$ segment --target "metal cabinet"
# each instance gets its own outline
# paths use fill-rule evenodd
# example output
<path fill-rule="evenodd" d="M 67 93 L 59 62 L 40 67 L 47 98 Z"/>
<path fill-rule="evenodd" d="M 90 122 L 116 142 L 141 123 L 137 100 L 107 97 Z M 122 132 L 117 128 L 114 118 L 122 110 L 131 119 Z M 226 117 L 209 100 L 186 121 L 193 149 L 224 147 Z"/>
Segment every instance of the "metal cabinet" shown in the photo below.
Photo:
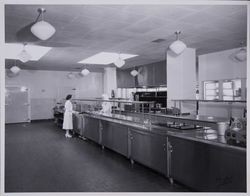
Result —
<path fill-rule="evenodd" d="M 83 123 L 83 118 L 81 114 L 73 114 L 73 131 L 77 133 L 82 136 L 83 135 L 82 131 L 83 131 L 82 127 Z"/>
<path fill-rule="evenodd" d="M 173 179 L 178 181 L 196 190 L 200 191 L 204 191 L 208 192 L 213 191 L 217 192 L 221 191 L 232 192 L 246 192 L 246 155 L 243 151 L 221 147 L 203 143 L 172 137 L 168 137 L 169 154 L 170 168 L 170 175 Z"/>
<path fill-rule="evenodd" d="M 83 124 L 83 136 L 98 143 L 100 143 L 100 138 L 101 140 L 100 133 L 99 124 L 99 120 L 97 119 L 85 116 L 84 115 Z"/>
<path fill-rule="evenodd" d="M 166 62 L 164 61 L 160 61 L 162 62 L 158 62 L 154 64 L 154 76 L 155 74 L 154 80 L 154 84 L 155 86 L 166 85 L 167 80 L 166 77 Z"/>
<path fill-rule="evenodd" d="M 101 123 L 102 125 L 102 145 L 115 151 L 125 156 L 128 156 L 128 127 L 120 124 L 106 121 L 102 121 Z"/>
<path fill-rule="evenodd" d="M 108 121 L 101 121 L 101 128 L 102 136 L 102 140 L 101 144 L 106 147 L 112 149 L 113 137 L 112 132 L 113 134 L 112 127 L 112 123 L 111 123 Z"/>
<path fill-rule="evenodd" d="M 130 156 L 131 160 L 134 160 L 155 170 L 165 175 L 167 175 L 167 158 L 166 141 L 166 137 L 160 135 L 148 133 L 146 132 L 134 129 L 131 129 L 129 133 L 130 139 Z"/>
<path fill-rule="evenodd" d="M 113 123 L 112 126 L 113 145 L 113 149 L 117 152 L 125 156 L 128 156 L 128 128 L 129 127 L 125 126 L 115 123 Z"/>

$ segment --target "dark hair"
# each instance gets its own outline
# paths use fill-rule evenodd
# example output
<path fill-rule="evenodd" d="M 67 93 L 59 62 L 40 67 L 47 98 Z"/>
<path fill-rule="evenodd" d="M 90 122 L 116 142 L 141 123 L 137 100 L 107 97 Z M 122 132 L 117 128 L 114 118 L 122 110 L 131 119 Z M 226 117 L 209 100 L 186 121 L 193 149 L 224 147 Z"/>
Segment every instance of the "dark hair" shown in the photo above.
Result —
<path fill-rule="evenodd" d="M 66 100 L 68 100 L 72 98 L 72 95 L 70 94 L 66 96 Z"/>

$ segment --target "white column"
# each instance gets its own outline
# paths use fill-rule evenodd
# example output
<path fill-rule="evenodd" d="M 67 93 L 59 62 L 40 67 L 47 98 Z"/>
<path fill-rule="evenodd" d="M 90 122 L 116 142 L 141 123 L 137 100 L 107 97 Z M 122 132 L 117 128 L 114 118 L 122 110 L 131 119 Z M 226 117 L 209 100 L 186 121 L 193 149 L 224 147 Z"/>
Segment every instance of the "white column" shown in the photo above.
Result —
<path fill-rule="evenodd" d="M 110 98 L 111 96 L 111 91 L 114 90 L 116 94 L 117 88 L 117 83 L 116 72 L 116 68 L 114 67 L 106 67 L 108 68 L 104 68 L 104 93 L 108 95 Z"/>
<path fill-rule="evenodd" d="M 191 48 L 186 48 L 183 53 L 178 56 L 175 55 L 169 51 L 167 53 L 167 80 L 168 100 L 167 105 L 168 103 L 168 108 L 172 108 L 170 107 L 173 106 L 173 101 L 170 100 L 175 99 L 195 99 L 196 76 L 196 50 Z M 195 110 L 195 106 L 194 103 L 190 104 L 184 104 L 182 107 L 182 112 L 192 112 L 192 114 Z"/>

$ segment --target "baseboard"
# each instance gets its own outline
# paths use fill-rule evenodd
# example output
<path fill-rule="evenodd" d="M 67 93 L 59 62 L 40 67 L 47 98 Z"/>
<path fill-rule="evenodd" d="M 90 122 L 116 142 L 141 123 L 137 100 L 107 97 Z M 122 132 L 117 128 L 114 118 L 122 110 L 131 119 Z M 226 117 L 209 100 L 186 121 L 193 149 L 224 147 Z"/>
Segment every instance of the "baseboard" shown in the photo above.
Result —
<path fill-rule="evenodd" d="M 54 119 L 52 118 L 50 119 L 39 119 L 31 120 L 31 123 L 38 122 L 43 122 L 50 121 L 54 121 Z"/>

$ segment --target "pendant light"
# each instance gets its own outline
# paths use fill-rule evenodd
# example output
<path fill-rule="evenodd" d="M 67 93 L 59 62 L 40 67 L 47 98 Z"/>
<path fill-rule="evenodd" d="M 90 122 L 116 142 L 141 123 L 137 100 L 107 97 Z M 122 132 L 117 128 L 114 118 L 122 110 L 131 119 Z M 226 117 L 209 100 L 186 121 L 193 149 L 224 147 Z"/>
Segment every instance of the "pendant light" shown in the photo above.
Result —
<path fill-rule="evenodd" d="M 16 75 L 22 70 L 17 66 L 16 65 L 16 59 L 15 61 L 15 65 L 10 68 L 11 73 L 15 75 Z"/>
<path fill-rule="evenodd" d="M 187 47 L 185 43 L 179 40 L 179 36 L 181 32 L 182 31 L 177 31 L 175 32 L 176 36 L 176 41 L 173 42 L 169 47 L 174 53 L 178 55 L 182 53 Z"/>
<path fill-rule="evenodd" d="M 19 55 L 18 54 L 18 59 L 24 63 L 28 62 L 32 57 L 26 50 L 25 48 L 27 44 L 28 43 L 24 43 L 23 49 Z"/>
<path fill-rule="evenodd" d="M 236 52 L 234 58 L 239 61 L 241 62 L 246 61 L 247 55 L 247 51 L 243 46 L 243 42 L 240 43 L 241 47 L 239 50 L 239 51 Z"/>
<path fill-rule="evenodd" d="M 121 57 L 119 52 L 119 54 L 118 59 L 113 63 L 119 68 L 121 68 L 125 63 L 125 62 Z"/>
<path fill-rule="evenodd" d="M 134 68 L 130 73 L 133 77 L 136 77 L 138 75 L 138 71 Z"/>
<path fill-rule="evenodd" d="M 75 78 L 74 77 L 74 75 L 71 71 L 70 74 L 69 72 L 67 76 L 68 78 L 69 79 Z"/>
<path fill-rule="evenodd" d="M 86 67 L 83 69 L 82 69 L 81 73 L 83 76 L 87 76 L 90 72 Z"/>
<path fill-rule="evenodd" d="M 17 74 L 19 73 L 21 69 L 20 68 L 16 66 L 12 66 L 10 69 L 11 72 L 16 75 Z"/>
<path fill-rule="evenodd" d="M 47 11 L 43 8 L 39 8 L 38 10 L 39 14 L 38 19 L 41 14 L 42 16 L 42 20 L 38 22 L 36 22 L 33 26 L 32 24 L 31 31 L 36 37 L 37 37 L 42 40 L 46 40 L 50 38 L 56 31 L 54 27 L 49 23 L 43 20 L 43 16 L 44 12 L 46 12 Z"/>

